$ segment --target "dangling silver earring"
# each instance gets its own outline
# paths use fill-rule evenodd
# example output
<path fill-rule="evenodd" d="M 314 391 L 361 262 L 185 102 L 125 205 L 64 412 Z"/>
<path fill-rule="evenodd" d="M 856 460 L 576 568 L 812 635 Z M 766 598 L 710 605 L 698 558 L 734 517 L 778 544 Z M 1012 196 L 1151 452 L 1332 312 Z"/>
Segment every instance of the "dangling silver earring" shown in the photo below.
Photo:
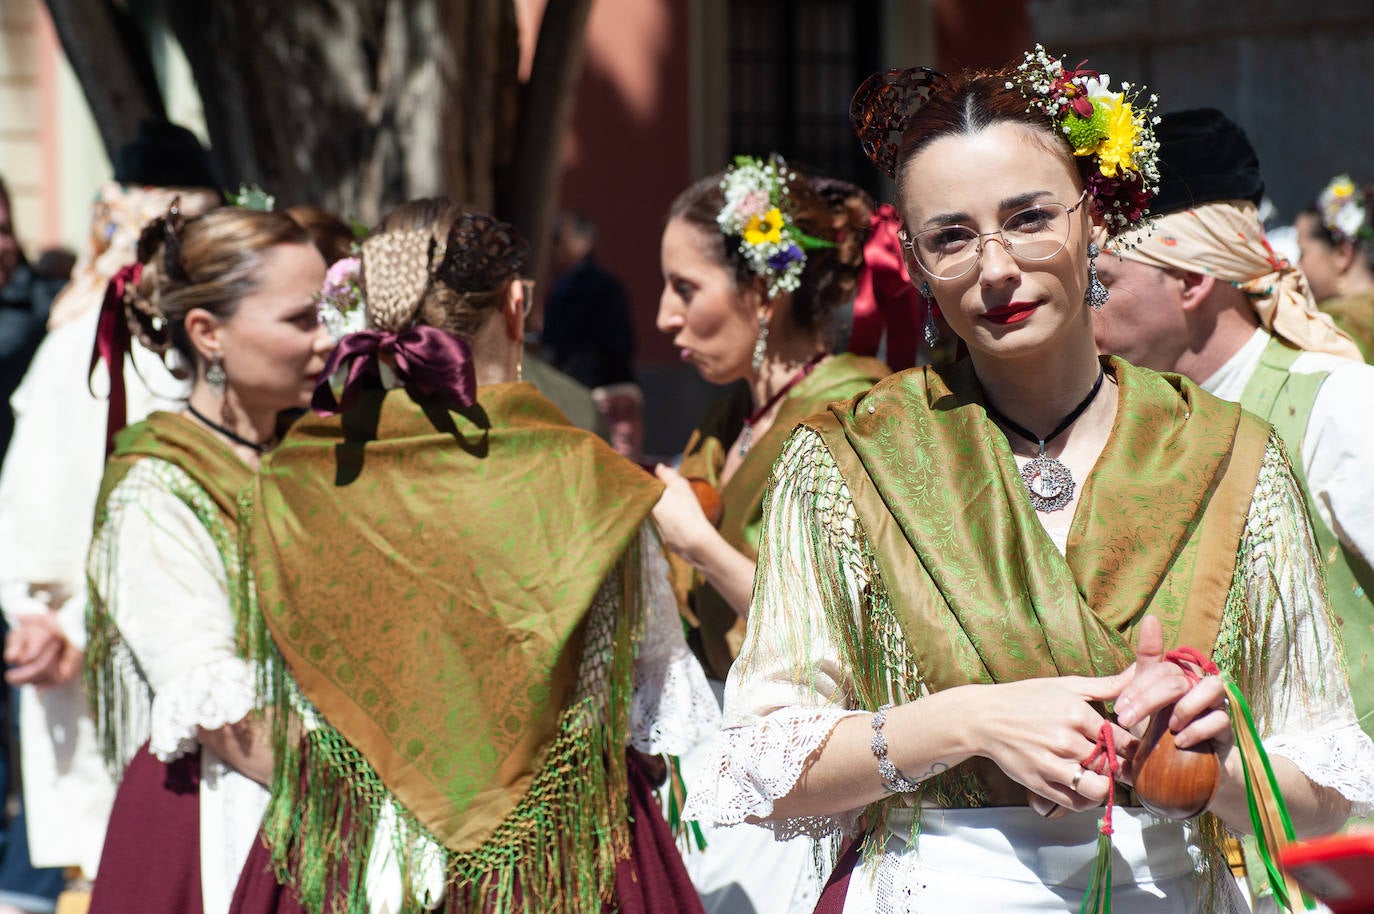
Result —
<path fill-rule="evenodd" d="M 1108 300 L 1110 292 L 1100 280 L 1096 268 L 1095 262 L 1100 253 L 1098 245 L 1094 242 L 1090 242 L 1087 251 L 1089 259 L 1088 286 L 1085 296 L 1085 302 L 1095 311 L 1099 311 Z"/>
<path fill-rule="evenodd" d="M 767 315 L 762 315 L 759 320 L 759 330 L 754 347 L 752 357 L 752 367 L 755 372 L 760 370 L 764 362 L 769 331 L 769 320 Z"/>
<path fill-rule="evenodd" d="M 926 306 L 926 317 L 923 329 L 924 338 L 928 348 L 932 348 L 939 342 L 939 330 L 934 318 L 935 302 L 932 290 L 928 283 L 923 280 L 918 290 Z"/>
<path fill-rule="evenodd" d="M 205 382 L 218 393 L 224 392 L 227 382 L 227 376 L 222 366 L 219 355 L 210 357 L 210 362 L 205 372 Z"/>

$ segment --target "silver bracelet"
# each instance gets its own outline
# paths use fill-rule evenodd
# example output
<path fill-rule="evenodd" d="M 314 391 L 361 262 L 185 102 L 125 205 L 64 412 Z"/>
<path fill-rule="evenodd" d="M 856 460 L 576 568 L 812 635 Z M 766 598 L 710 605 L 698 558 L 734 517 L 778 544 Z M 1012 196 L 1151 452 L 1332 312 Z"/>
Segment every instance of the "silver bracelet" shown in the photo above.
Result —
<path fill-rule="evenodd" d="M 888 745 L 882 731 L 885 721 L 886 713 L 893 705 L 889 703 L 882 706 L 873 716 L 871 726 L 874 732 L 870 746 L 874 755 L 878 760 L 878 770 L 885 789 L 893 793 L 910 793 L 920 789 L 920 783 L 909 779 L 901 773 L 888 757 Z"/>

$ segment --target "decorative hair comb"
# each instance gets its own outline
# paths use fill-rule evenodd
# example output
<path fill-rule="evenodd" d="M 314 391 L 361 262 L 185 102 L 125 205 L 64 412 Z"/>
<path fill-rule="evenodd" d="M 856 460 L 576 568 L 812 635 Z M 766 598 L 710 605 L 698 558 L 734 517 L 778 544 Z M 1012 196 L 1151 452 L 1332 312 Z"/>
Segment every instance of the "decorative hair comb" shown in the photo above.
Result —
<path fill-rule="evenodd" d="M 896 178 L 901 137 L 910 119 L 938 88 L 946 75 L 930 67 L 913 67 L 874 73 L 866 79 L 854 94 L 850 108 L 850 119 L 866 156 L 887 176 Z"/>
<path fill-rule="evenodd" d="M 135 251 L 137 263 L 148 263 L 155 253 L 159 241 L 163 245 L 162 255 L 164 274 L 178 282 L 188 282 L 189 278 L 180 264 L 181 243 L 180 234 L 186 221 L 179 208 L 180 196 L 174 196 L 171 201 L 166 212 L 146 225 L 140 234 Z"/>

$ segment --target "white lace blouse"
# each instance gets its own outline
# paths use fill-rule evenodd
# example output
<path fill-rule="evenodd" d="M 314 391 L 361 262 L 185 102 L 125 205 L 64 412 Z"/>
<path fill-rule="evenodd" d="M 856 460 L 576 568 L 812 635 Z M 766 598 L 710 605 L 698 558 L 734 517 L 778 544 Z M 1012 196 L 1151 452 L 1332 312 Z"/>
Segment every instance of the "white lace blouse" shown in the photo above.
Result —
<path fill-rule="evenodd" d="M 817 434 L 804 429 L 794 435 L 774 468 L 764 516 L 757 578 L 747 637 L 726 686 L 724 731 L 718 736 L 716 782 L 697 789 L 688 802 L 687 815 L 724 825 L 760 820 L 783 836 L 806 834 L 819 837 L 850 828 L 861 809 L 840 815 L 798 819 L 775 819 L 773 803 L 789 794 L 840 718 L 877 709 L 856 707 L 854 684 L 824 610 L 822 581 L 842 580 L 851 606 L 860 607 L 865 588 L 880 586 L 872 551 L 837 466 Z M 1374 746 L 1356 723 L 1339 646 L 1326 611 L 1320 570 L 1299 493 L 1279 446 L 1271 438 L 1242 539 L 1240 576 L 1256 626 L 1242 631 L 1239 619 L 1224 620 L 1218 643 L 1234 643 L 1268 689 L 1251 697 L 1267 750 L 1291 760 L 1312 782 L 1334 789 L 1351 802 L 1353 815 L 1364 815 L 1374 808 Z M 905 655 L 899 628 L 884 633 L 898 642 L 887 647 Z"/>

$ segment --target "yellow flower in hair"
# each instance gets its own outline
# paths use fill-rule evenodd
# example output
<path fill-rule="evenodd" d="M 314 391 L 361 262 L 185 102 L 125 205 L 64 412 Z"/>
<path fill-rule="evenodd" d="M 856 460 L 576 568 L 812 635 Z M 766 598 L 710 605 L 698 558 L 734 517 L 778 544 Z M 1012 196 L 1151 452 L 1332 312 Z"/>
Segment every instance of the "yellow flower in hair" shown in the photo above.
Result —
<path fill-rule="evenodd" d="M 779 243 L 781 239 L 781 231 L 783 227 L 783 218 L 779 209 L 775 206 L 761 217 L 757 215 L 751 217 L 744 231 L 744 238 L 747 243 L 755 246 L 766 243 Z"/>
<path fill-rule="evenodd" d="M 1105 177 L 1114 178 L 1118 176 L 1118 169 L 1125 171 L 1134 170 L 1134 161 L 1140 130 L 1131 107 L 1120 94 L 1114 94 L 1098 102 L 1105 112 L 1107 136 L 1097 149 L 1100 171 Z"/>

